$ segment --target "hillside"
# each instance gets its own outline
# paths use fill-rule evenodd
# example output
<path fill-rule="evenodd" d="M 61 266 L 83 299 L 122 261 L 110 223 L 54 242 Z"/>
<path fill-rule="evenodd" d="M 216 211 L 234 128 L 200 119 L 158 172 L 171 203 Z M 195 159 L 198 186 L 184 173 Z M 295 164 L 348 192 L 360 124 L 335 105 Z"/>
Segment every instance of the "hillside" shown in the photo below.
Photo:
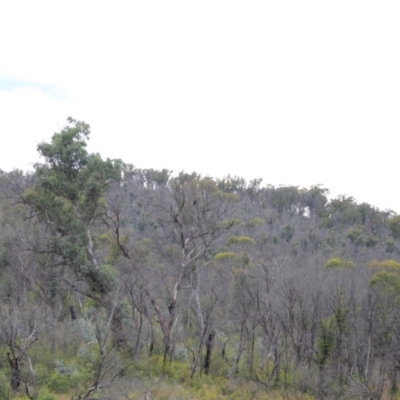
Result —
<path fill-rule="evenodd" d="M 328 189 L 321 186 L 308 188 L 263 186 L 260 180 L 247 182 L 239 177 L 217 179 L 182 172 L 177 176 L 166 170 L 141 170 L 117 160 L 103 160 L 99 154 L 89 154 L 85 148 L 91 130 L 87 124 L 70 119 L 67 126 L 53 137 L 52 142 L 39 145 L 38 150 L 43 160 L 31 174 L 18 171 L 0 174 L 0 319 L 0 399 L 13 398 L 23 393 L 31 399 L 48 400 L 63 393 L 74 399 L 141 399 L 147 396 L 152 399 L 299 398 L 308 399 L 378 399 L 396 395 L 400 360 L 399 332 L 400 290 L 400 217 L 389 211 L 382 211 L 366 203 L 358 204 L 350 197 L 328 198 Z"/>

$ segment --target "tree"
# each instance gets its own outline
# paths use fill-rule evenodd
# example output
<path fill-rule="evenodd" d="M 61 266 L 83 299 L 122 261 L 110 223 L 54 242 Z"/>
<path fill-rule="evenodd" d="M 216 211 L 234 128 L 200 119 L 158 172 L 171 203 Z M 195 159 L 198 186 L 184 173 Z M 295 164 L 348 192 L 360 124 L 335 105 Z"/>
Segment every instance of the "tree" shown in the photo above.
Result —
<path fill-rule="evenodd" d="M 25 191 L 22 199 L 30 209 L 32 215 L 46 226 L 46 230 L 51 234 L 48 240 L 46 248 L 40 250 L 44 253 L 51 254 L 56 258 L 56 263 L 68 267 L 74 274 L 78 282 L 83 280 L 89 289 L 84 293 L 97 301 L 99 305 L 109 306 L 110 301 L 109 294 L 113 287 L 113 278 L 110 269 L 98 262 L 95 255 L 91 230 L 101 214 L 105 212 L 106 204 L 103 198 L 103 193 L 109 184 L 120 179 L 122 163 L 118 160 L 104 160 L 97 154 L 89 154 L 86 149 L 87 144 L 90 134 L 90 128 L 88 124 L 68 118 L 68 124 L 58 133 L 54 134 L 50 143 L 42 143 L 38 145 L 38 151 L 44 161 L 35 165 L 36 180 L 33 187 Z M 69 282 L 76 289 L 76 284 Z"/>
<path fill-rule="evenodd" d="M 400 238 L 400 215 L 397 215 L 390 218 L 388 223 L 390 231 L 393 237 L 396 239 Z"/>
<path fill-rule="evenodd" d="M 159 193 L 160 197 L 153 204 L 154 208 L 158 213 L 158 222 L 159 228 L 158 235 L 154 239 L 160 256 L 166 261 L 170 263 L 172 279 L 172 290 L 168 289 L 169 303 L 167 307 L 168 312 L 164 313 L 154 295 L 149 292 L 152 304 L 157 315 L 163 333 L 164 355 L 164 362 L 171 349 L 171 331 L 176 318 L 176 310 L 178 295 L 185 282 L 192 293 L 191 297 L 195 304 L 196 313 L 198 324 L 198 334 L 200 342 L 204 340 L 206 333 L 206 327 L 199 297 L 200 279 L 200 270 L 205 267 L 205 260 L 210 257 L 209 251 L 212 245 L 225 229 L 229 229 L 233 224 L 227 219 L 230 202 L 234 199 L 233 195 L 222 192 L 211 179 L 183 174 L 171 182 L 169 187 Z M 164 240 L 168 238 L 168 243 Z"/>

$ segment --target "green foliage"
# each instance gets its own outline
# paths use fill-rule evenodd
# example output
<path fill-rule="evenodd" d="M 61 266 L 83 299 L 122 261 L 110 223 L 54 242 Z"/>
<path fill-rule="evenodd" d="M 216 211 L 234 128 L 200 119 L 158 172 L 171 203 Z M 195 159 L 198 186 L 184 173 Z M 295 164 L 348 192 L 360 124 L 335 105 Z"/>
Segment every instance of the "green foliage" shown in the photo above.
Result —
<path fill-rule="evenodd" d="M 264 219 L 256 218 L 251 220 L 246 223 L 247 225 L 253 227 L 261 225 L 265 223 Z"/>
<path fill-rule="evenodd" d="M 217 179 L 216 181 L 219 189 L 227 193 L 236 193 L 242 191 L 244 191 L 246 187 L 246 181 L 242 178 L 236 176 L 232 177 L 229 175 L 226 177 L 221 179 Z"/>
<path fill-rule="evenodd" d="M 385 251 L 388 253 L 393 253 L 396 247 L 395 248 L 395 243 L 393 239 L 388 239 L 385 246 Z"/>
<path fill-rule="evenodd" d="M 336 257 L 338 258 L 334 258 L 330 259 L 325 263 L 324 268 L 325 269 L 343 269 L 354 268 L 355 266 L 355 264 L 353 262 L 343 259 Z"/>
<path fill-rule="evenodd" d="M 353 197 L 340 196 L 337 198 L 331 200 L 329 207 L 331 210 L 331 214 L 344 226 L 353 225 L 362 222 L 362 215 Z"/>
<path fill-rule="evenodd" d="M 252 245 L 255 243 L 253 239 L 247 236 L 232 236 L 228 238 L 227 243 L 229 245 Z"/>
<path fill-rule="evenodd" d="M 9 378 L 5 376 L 4 372 L 1 369 L 0 371 L 0 400 L 10 400 L 12 397 L 12 392 L 10 387 Z"/>
<path fill-rule="evenodd" d="M 147 238 L 143 238 L 133 244 L 134 256 L 136 262 L 144 263 L 148 261 L 151 257 L 151 249 L 152 243 L 151 239 Z"/>
<path fill-rule="evenodd" d="M 135 178 L 140 180 L 147 188 L 151 189 L 155 189 L 162 186 L 166 186 L 170 179 L 171 179 L 172 171 L 165 169 L 160 170 L 148 169 L 136 169 L 134 172 Z"/>
<path fill-rule="evenodd" d="M 368 265 L 369 268 L 373 269 L 390 271 L 400 273 L 400 263 L 394 260 L 388 260 L 380 261 L 376 260 L 372 260 Z"/>
<path fill-rule="evenodd" d="M 231 252 L 222 252 L 220 253 L 219 253 L 214 256 L 214 260 L 217 261 L 227 260 L 237 258 L 237 253 Z"/>
<path fill-rule="evenodd" d="M 107 264 L 103 264 L 98 274 L 98 278 L 99 284 L 101 284 L 104 291 L 104 289 L 108 292 L 112 290 L 114 286 L 115 282 L 115 277 L 117 273 L 116 271 L 111 265 Z M 101 290 L 98 288 L 96 288 L 96 284 L 94 284 L 93 288 L 98 290 Z"/>
<path fill-rule="evenodd" d="M 30 340 L 38 339 L 26 352 L 32 362 L 41 398 L 54 399 L 54 392 L 63 400 L 90 387 L 98 376 L 102 390 L 87 396 L 143 398 L 144 389 L 150 388 L 150 398 L 225 399 L 310 399 L 302 390 L 318 394 L 318 398 L 325 398 L 318 386 L 340 387 L 342 397 L 349 397 L 355 382 L 360 382 L 372 392 L 381 367 L 386 380 L 395 358 L 400 298 L 400 263 L 396 260 L 372 261 L 370 271 L 355 271 L 355 265 L 365 264 L 366 257 L 380 257 L 386 251 L 397 257 L 397 218 L 345 197 L 328 202 L 325 189 L 317 186 L 310 189 L 261 187 L 260 182 L 229 178 L 220 181 L 183 172 L 173 179 L 170 171 L 138 170 L 87 152 L 86 145 L 90 130 L 87 124 L 69 119 L 66 128 L 38 148 L 42 158 L 34 174 L 0 174 L 0 297 L 1 303 L 0 400 L 10 397 L 10 366 L 6 357 L 5 343 L 17 352 Z M 200 374 L 205 357 L 207 334 L 211 329 L 216 332 L 209 375 Z M 169 336 L 172 359 L 164 362 L 161 352 Z M 369 354 L 365 321 L 366 316 L 371 319 L 372 344 Z M 32 380 L 25 357 L 21 363 L 23 379 Z M 198 351 L 196 374 L 191 378 L 191 365 Z M 119 347 L 118 332 L 126 332 L 126 342 Z M 69 306 L 75 306 L 77 319 L 71 320 Z M 364 375 L 366 359 L 369 364 L 368 383 Z M 323 272 L 314 270 L 324 259 Z M 354 382 L 343 371 L 354 372 Z M 13 209 L 11 202 L 24 200 Z"/>
<path fill-rule="evenodd" d="M 338 302 L 336 306 L 334 315 L 336 320 L 336 325 L 339 331 L 343 333 L 347 326 L 347 319 L 349 312 L 349 307 L 345 306 L 343 303 L 343 299 L 341 295 L 340 296 Z"/>
<path fill-rule="evenodd" d="M 43 386 L 43 387 L 39 389 L 38 395 L 38 399 L 36 400 L 57 400 L 57 399 L 56 395 L 49 390 L 50 389 L 45 386 Z"/>
<path fill-rule="evenodd" d="M 75 271 L 83 274 L 89 284 L 93 289 L 105 292 L 110 289 L 109 274 L 105 271 L 97 272 L 89 267 L 87 252 L 87 245 L 90 240 L 88 236 L 88 231 L 92 223 L 105 210 L 106 204 L 102 197 L 106 186 L 111 182 L 120 179 L 122 162 L 118 161 L 107 160 L 103 161 L 98 154 L 89 154 L 86 150 L 86 142 L 90 134 L 90 127 L 85 123 L 68 118 L 68 125 L 60 132 L 53 135 L 51 143 L 43 143 L 38 146 L 38 151 L 44 159 L 44 163 L 35 165 L 37 180 L 33 188 L 26 191 L 24 195 L 24 200 L 53 233 L 49 246 L 51 252 L 62 257 L 65 263 Z"/>
<path fill-rule="evenodd" d="M 78 321 L 77 326 L 78 324 L 79 333 L 82 339 L 83 340 L 87 343 L 93 342 L 94 341 L 96 337 L 96 333 L 95 328 L 89 319 L 84 318 L 80 318 Z M 81 352 L 85 353 L 87 349 L 87 346 L 82 346 L 80 351 L 79 352 L 79 356 Z"/>
<path fill-rule="evenodd" d="M 189 360 L 189 356 L 187 348 L 185 346 L 181 345 L 178 344 L 175 348 L 174 353 L 174 358 L 178 361 L 180 361 Z"/>
<path fill-rule="evenodd" d="M 364 227 L 360 225 L 356 225 L 351 228 L 347 231 L 346 237 L 350 239 L 351 243 L 355 244 L 356 246 L 360 246 L 364 245 L 364 240 L 365 242 L 364 235 Z"/>
<path fill-rule="evenodd" d="M 389 228 L 392 235 L 395 239 L 399 239 L 400 237 L 400 215 L 396 215 L 391 218 L 388 223 Z"/>
<path fill-rule="evenodd" d="M 303 196 L 305 205 L 309 208 L 310 212 L 310 216 L 313 217 L 317 215 L 321 215 L 322 212 L 328 201 L 327 196 L 325 195 L 329 194 L 329 190 L 326 188 L 324 188 L 320 185 L 314 185 L 307 191 L 303 191 Z"/>
<path fill-rule="evenodd" d="M 325 365 L 333 351 L 335 343 L 336 320 L 334 314 L 321 320 L 320 325 L 319 334 L 317 344 L 318 351 L 317 356 L 318 363 L 321 365 Z"/>
<path fill-rule="evenodd" d="M 137 377 L 147 378 L 150 377 L 156 377 L 163 376 L 164 372 L 164 368 L 163 357 L 157 354 L 147 358 L 142 358 L 136 362 L 132 366 L 132 374 Z"/>
<path fill-rule="evenodd" d="M 365 240 L 365 243 L 366 247 L 370 248 L 374 247 L 379 243 L 379 239 L 376 237 L 372 235 L 368 235 Z"/>
<path fill-rule="evenodd" d="M 95 248 L 101 248 L 104 250 L 108 250 L 107 262 L 110 263 L 115 262 L 118 258 L 120 254 L 120 251 L 117 243 L 113 240 L 113 235 L 109 232 L 105 232 L 100 235 L 96 236 L 93 241 L 94 243 Z"/>
<path fill-rule="evenodd" d="M 43 143 L 38 146 L 38 150 L 45 162 L 35 166 L 38 180 L 34 188 L 25 194 L 25 200 L 41 213 L 46 212 L 48 218 L 67 232 L 76 229 L 83 224 L 88 224 L 105 205 L 101 198 L 106 184 L 120 178 L 122 162 L 109 160 L 103 161 L 98 154 L 90 154 L 85 150 L 86 142 L 90 134 L 90 127 L 85 123 L 68 118 L 68 125 L 59 133 L 54 134 L 51 143 Z"/>
<path fill-rule="evenodd" d="M 400 295 L 400 277 L 397 273 L 393 272 L 383 271 L 379 271 L 371 278 L 370 282 L 371 286 L 383 285 L 388 289 L 392 289 L 390 290 L 394 293 L 392 294 L 397 296 Z"/>
<path fill-rule="evenodd" d="M 281 187 L 275 190 L 272 194 L 271 201 L 271 205 L 277 210 L 279 214 L 282 214 L 284 210 L 289 212 L 297 204 L 299 197 L 299 191 L 298 187 L 292 186 L 286 187 Z"/>
<path fill-rule="evenodd" d="M 66 393 L 74 386 L 71 378 L 67 376 L 58 374 L 54 372 L 48 377 L 48 385 L 52 392 L 57 393 Z"/>
<path fill-rule="evenodd" d="M 47 378 L 46 383 L 49 389 L 54 393 L 65 393 L 69 392 L 72 388 L 77 387 L 79 383 L 82 379 L 82 376 L 79 371 L 77 367 L 73 365 L 65 363 L 64 360 L 56 360 L 54 370 Z"/>
<path fill-rule="evenodd" d="M 373 287 L 378 287 L 382 291 L 390 294 L 394 298 L 398 301 L 400 298 L 400 263 L 394 260 L 386 260 L 382 261 L 372 260 L 368 266 L 372 269 L 376 271 L 370 281 L 370 285 Z"/>
<path fill-rule="evenodd" d="M 230 228 L 236 225 L 240 225 L 242 222 L 241 220 L 237 219 L 225 219 L 227 220 L 223 220 L 220 224 L 220 227 L 224 229 Z"/>
<path fill-rule="evenodd" d="M 281 231 L 281 238 L 285 239 L 287 243 L 288 242 L 292 239 L 295 230 L 294 227 L 290 225 L 287 225 L 283 227 Z"/>

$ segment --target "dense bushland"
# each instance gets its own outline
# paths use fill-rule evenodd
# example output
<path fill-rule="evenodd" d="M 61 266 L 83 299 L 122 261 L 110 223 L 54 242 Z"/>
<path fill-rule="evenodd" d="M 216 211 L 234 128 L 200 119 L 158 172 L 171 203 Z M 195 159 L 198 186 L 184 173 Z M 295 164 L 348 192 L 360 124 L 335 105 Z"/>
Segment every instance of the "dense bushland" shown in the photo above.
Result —
<path fill-rule="evenodd" d="M 141 170 L 117 160 L 106 160 L 85 150 L 90 131 L 88 124 L 69 119 L 66 128 L 54 135 L 51 143 L 38 145 L 43 162 L 36 165 L 34 174 L 16 171 L 0 174 L 0 368 L 0 400 L 21 396 L 41 400 L 58 398 L 151 399 L 354 399 L 398 398 L 400 281 L 400 217 L 389 211 L 381 211 L 366 203 L 359 204 L 351 197 L 328 198 L 328 190 L 319 185 L 310 188 L 262 186 L 261 180 L 247 182 L 237 176 L 220 179 L 184 173 L 174 176 L 170 171 Z"/>

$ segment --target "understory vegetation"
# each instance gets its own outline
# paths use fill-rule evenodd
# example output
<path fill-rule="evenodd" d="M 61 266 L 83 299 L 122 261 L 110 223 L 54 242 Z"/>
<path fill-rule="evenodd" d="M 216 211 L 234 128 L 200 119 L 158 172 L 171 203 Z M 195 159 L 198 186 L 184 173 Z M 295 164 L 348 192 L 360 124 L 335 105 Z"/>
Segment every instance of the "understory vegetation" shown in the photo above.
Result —
<path fill-rule="evenodd" d="M 321 186 L 308 188 L 263 186 L 261 180 L 246 181 L 238 177 L 218 179 L 182 172 L 176 176 L 167 170 L 138 169 L 119 160 L 103 160 L 100 155 L 88 153 L 85 146 L 90 134 L 89 125 L 69 118 L 65 128 L 53 136 L 52 142 L 38 145 L 41 161 L 32 173 L 20 171 L 0 172 L 0 400 L 19 398 L 32 400 L 135 399 L 167 400 L 184 399 L 286 399 L 301 400 L 324 399 L 397 399 L 400 362 L 400 217 L 390 210 L 382 211 L 367 203 L 358 204 L 352 197 L 329 198 L 327 189 Z"/>

